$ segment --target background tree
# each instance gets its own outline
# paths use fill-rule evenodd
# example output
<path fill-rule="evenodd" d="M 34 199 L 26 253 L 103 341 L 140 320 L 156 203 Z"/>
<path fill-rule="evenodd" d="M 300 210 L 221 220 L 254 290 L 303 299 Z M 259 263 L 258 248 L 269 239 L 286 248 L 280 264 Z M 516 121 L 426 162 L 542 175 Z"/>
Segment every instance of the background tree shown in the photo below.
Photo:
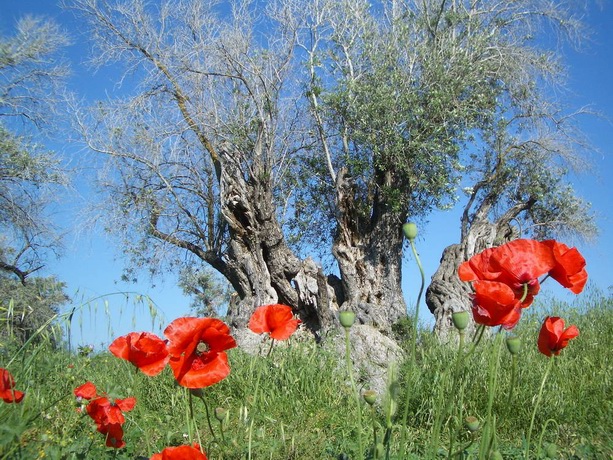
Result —
<path fill-rule="evenodd" d="M 567 169 L 580 165 L 579 153 L 586 149 L 580 134 L 551 98 L 551 88 L 564 74 L 556 52 L 539 47 L 534 39 L 539 30 L 548 30 L 574 42 L 582 33 L 582 25 L 573 18 L 571 5 L 547 1 L 523 1 L 506 4 L 491 2 L 383 2 L 377 15 L 367 2 L 317 2 L 309 23 L 310 35 L 305 43 L 311 79 L 308 94 L 323 156 L 303 163 L 317 179 L 300 190 L 301 203 L 331 205 L 316 225 L 310 215 L 306 229 L 315 230 L 314 241 L 332 227 L 333 253 L 339 265 L 345 295 L 359 311 L 379 312 L 378 321 L 390 324 L 404 312 L 400 281 L 401 224 L 409 218 L 416 221 L 435 209 L 454 206 L 459 188 L 475 183 L 463 220 L 463 251 L 454 258 L 449 250 L 427 295 L 432 312 L 448 298 L 469 300 L 467 288 L 457 281 L 456 268 L 477 247 L 483 248 L 514 235 L 508 228 L 511 221 L 524 223 L 524 233 L 539 237 L 561 232 L 588 235 L 595 229 L 587 207 L 565 180 Z M 451 318 L 440 309 L 436 322 Z M 497 224 L 491 228 L 486 226 L 486 216 Z"/>
<path fill-rule="evenodd" d="M 31 277 L 25 285 L 13 277 L 2 274 L 0 278 L 0 342 L 3 348 L 12 345 L 21 345 L 31 338 L 36 331 L 41 330 L 39 338 L 45 337 L 54 345 L 58 345 L 62 337 L 62 330 L 56 326 L 53 320 L 60 307 L 70 301 L 69 297 L 65 294 L 65 284 L 54 277 Z"/>
<path fill-rule="evenodd" d="M 269 3 L 265 16 L 246 4 L 237 4 L 231 11 L 208 2 L 162 2 L 155 6 L 138 0 L 124 4 L 101 3 L 93 0 L 69 2 L 90 22 L 96 48 L 94 63 L 100 65 L 116 61 L 122 63 L 139 85 L 131 96 L 98 104 L 90 112 L 79 114 L 79 126 L 91 150 L 105 154 L 109 162 L 102 183 L 109 197 L 103 202 L 113 209 L 102 209 L 111 229 L 122 232 L 136 265 L 156 268 L 188 266 L 198 260 L 205 262 L 225 277 L 238 295 L 228 311 L 234 325 L 245 325 L 255 305 L 280 302 L 294 306 L 304 321 L 316 330 L 333 317 L 327 312 L 334 301 L 322 271 L 310 260 L 301 260 L 288 247 L 277 212 L 287 201 L 279 188 L 297 150 L 305 143 L 295 104 L 301 90 L 286 77 L 297 70 L 294 54 L 298 24 L 280 22 L 283 6 Z M 267 41 L 259 31 L 271 32 Z"/>
<path fill-rule="evenodd" d="M 58 59 L 59 50 L 68 43 L 67 37 L 53 22 L 27 17 L 16 22 L 14 36 L 0 38 L 0 270 L 13 275 L 23 283 L 30 274 L 42 268 L 45 258 L 54 253 L 60 248 L 60 240 L 53 226 L 45 217 L 45 211 L 56 192 L 67 185 L 67 177 L 57 157 L 32 139 L 34 135 L 41 136 L 50 125 L 57 126 L 55 118 L 61 106 L 61 87 L 68 73 L 68 67 Z"/>
<path fill-rule="evenodd" d="M 58 158 L 33 139 L 43 139 L 47 129 L 58 126 L 55 119 L 61 107 L 62 85 L 68 74 L 68 68 L 59 57 L 59 51 L 69 42 L 66 36 L 53 21 L 26 17 L 17 21 L 13 36 L 0 37 L 0 306 L 2 321 L 0 332 L 3 342 L 10 338 L 22 343 L 30 338 L 33 332 L 51 320 L 60 305 L 68 300 L 63 291 L 65 285 L 52 277 L 35 277 L 31 275 L 43 267 L 47 258 L 58 254 L 61 244 L 59 234 L 48 218 L 47 213 L 49 206 L 68 183 L 66 174 Z"/>
<path fill-rule="evenodd" d="M 528 237 L 541 240 L 551 238 L 591 239 L 598 232 L 588 203 L 578 197 L 572 187 L 565 179 L 569 168 L 584 169 L 585 165 L 577 153 L 586 149 L 573 125 L 574 116 L 562 116 L 542 101 L 525 112 L 506 113 L 508 118 L 502 117 L 492 126 L 482 130 L 481 149 L 475 152 L 468 177 L 473 185 L 465 188 L 467 197 L 460 220 L 460 242 L 445 248 L 439 267 L 433 276 L 426 292 L 426 303 L 436 319 L 435 330 L 443 338 L 452 330 L 451 312 L 470 309 L 470 286 L 457 278 L 458 265 L 480 251 L 520 237 Z"/>
<path fill-rule="evenodd" d="M 149 3 L 138 0 L 122 3 L 75 0 L 66 2 L 90 22 L 97 65 L 120 62 L 137 88 L 128 97 L 99 103 L 79 116 L 80 128 L 90 148 L 108 157 L 103 184 L 114 217 L 108 226 L 123 232 L 137 266 L 180 268 L 200 258 L 228 279 L 237 295 L 228 312 L 235 325 L 243 325 L 257 304 L 280 302 L 292 305 L 310 329 L 324 329 L 333 323 L 335 308 L 352 309 L 362 322 L 374 323 L 384 330 L 407 312 L 401 289 L 402 223 L 455 204 L 457 189 L 472 170 L 465 166 L 486 137 L 504 114 L 523 98 L 513 95 L 523 81 L 552 74 L 547 55 L 532 38 L 545 23 L 552 30 L 578 31 L 578 26 L 564 3 L 545 0 L 522 0 L 514 2 L 422 1 L 385 1 L 373 5 L 360 1 L 278 1 L 262 5 L 251 2 L 215 3 L 188 1 Z M 316 251 L 334 274 L 328 274 L 308 256 Z M 514 190 L 520 183 L 509 179 L 503 186 Z"/>
<path fill-rule="evenodd" d="M 191 266 L 182 268 L 179 277 L 179 285 L 185 294 L 192 297 L 191 309 L 196 316 L 210 316 L 217 317 L 225 315 L 232 296 L 231 286 L 222 278 L 206 266 L 199 269 L 195 269 Z"/>

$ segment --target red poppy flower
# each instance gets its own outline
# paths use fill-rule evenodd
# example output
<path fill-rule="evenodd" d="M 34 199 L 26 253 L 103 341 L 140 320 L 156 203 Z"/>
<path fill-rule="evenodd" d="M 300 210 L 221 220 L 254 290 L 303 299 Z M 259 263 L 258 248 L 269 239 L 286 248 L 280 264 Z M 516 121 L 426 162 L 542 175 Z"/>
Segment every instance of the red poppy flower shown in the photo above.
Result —
<path fill-rule="evenodd" d="M 170 340 L 167 347 L 170 355 L 169 364 L 178 383 L 185 387 L 195 389 L 212 385 L 224 379 L 229 374 L 230 370 L 225 350 L 237 347 L 234 339 L 229 333 L 229 327 L 218 319 L 206 318 L 182 317 L 175 320 L 165 329 L 164 334 Z"/>
<path fill-rule="evenodd" d="M 192 447 L 188 445 L 173 447 L 167 447 L 160 453 L 155 453 L 149 460 L 208 460 L 206 455 L 201 450 L 199 445 L 195 443 Z"/>
<path fill-rule="evenodd" d="M 557 281 L 563 286 L 578 295 L 583 289 L 587 281 L 588 276 L 585 269 L 586 261 L 576 248 L 570 248 L 564 244 L 553 240 L 548 240 L 542 242 L 552 250 L 555 261 L 555 266 L 550 270 L 549 275 Z"/>
<path fill-rule="evenodd" d="M 477 281 L 473 284 L 475 291 L 472 310 L 473 316 L 476 323 L 488 326 L 501 326 L 506 329 L 513 329 L 521 317 L 521 304 L 514 291 L 507 285 L 503 283 L 492 281 Z"/>
<path fill-rule="evenodd" d="M 125 422 L 125 418 L 122 412 L 128 412 L 132 410 L 136 403 L 136 398 L 132 397 L 121 399 L 110 400 L 106 397 L 99 397 L 89 402 L 86 408 L 87 412 L 97 425 L 100 432 L 100 427 L 107 425 L 117 424 L 121 425 Z"/>
<path fill-rule="evenodd" d="M 579 336 L 579 329 L 574 325 L 572 325 L 566 329 L 564 320 L 558 317 L 547 317 L 544 322 L 540 331 L 538 339 L 538 348 L 540 352 L 550 357 L 552 354 L 559 355 L 562 349 L 568 345 L 569 340 Z"/>
<path fill-rule="evenodd" d="M 19 403 L 24 399 L 25 393 L 14 389 L 15 383 L 14 379 L 11 373 L 7 370 L 3 368 L 0 368 L 0 396 L 4 402 L 9 403 Z"/>
<path fill-rule="evenodd" d="M 122 426 L 125 421 L 124 412 L 130 412 L 135 406 L 136 402 L 136 398 L 132 397 L 111 400 L 106 395 L 97 395 L 97 390 L 94 384 L 88 381 L 74 390 L 74 394 L 79 398 L 90 400 L 86 407 L 87 414 L 93 419 L 97 426 L 97 431 L 106 436 L 106 444 L 108 447 L 121 448 L 125 446 L 123 439 L 123 430 Z"/>
<path fill-rule="evenodd" d="M 97 397 L 97 390 L 95 386 L 92 382 L 89 381 L 84 384 L 78 387 L 73 391 L 76 397 L 81 399 L 90 400 Z"/>
<path fill-rule="evenodd" d="M 273 304 L 258 307 L 251 316 L 249 323 L 249 328 L 254 332 L 260 334 L 265 333 L 269 333 L 271 338 L 277 340 L 287 340 L 296 330 L 301 321 L 293 318 L 293 315 L 291 307 L 279 304 Z"/>
<path fill-rule="evenodd" d="M 105 443 L 107 447 L 111 447 L 119 449 L 125 447 L 126 443 L 123 439 L 123 428 L 121 424 L 114 423 L 110 424 L 98 426 L 97 430 L 106 437 Z"/>
<path fill-rule="evenodd" d="M 535 240 L 525 239 L 517 239 L 496 248 L 490 248 L 474 256 L 466 262 L 462 263 L 457 271 L 461 280 L 466 281 L 484 280 L 502 282 L 512 288 L 517 298 L 522 300 L 522 307 L 526 308 L 533 302 L 534 296 L 540 291 L 539 277 L 547 273 L 554 268 L 556 264 L 551 248 L 544 244 Z"/>
<path fill-rule="evenodd" d="M 154 376 L 160 373 L 164 368 L 168 362 L 169 356 L 165 341 L 160 338 L 156 335 L 148 332 L 132 332 L 113 341 L 109 347 L 110 352 L 118 357 L 129 361 L 141 370 L 145 375 Z"/>

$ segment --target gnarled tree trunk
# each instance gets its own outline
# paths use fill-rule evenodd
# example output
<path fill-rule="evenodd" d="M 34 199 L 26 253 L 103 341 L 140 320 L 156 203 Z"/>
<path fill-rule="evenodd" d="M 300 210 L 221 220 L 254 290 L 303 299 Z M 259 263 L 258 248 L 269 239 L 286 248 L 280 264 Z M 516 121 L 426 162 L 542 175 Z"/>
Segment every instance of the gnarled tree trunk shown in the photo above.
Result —
<path fill-rule="evenodd" d="M 435 317 L 435 334 L 443 341 L 448 341 L 454 329 L 451 316 L 454 311 L 470 311 L 472 305 L 471 296 L 472 290 L 469 283 L 460 280 L 457 273 L 459 265 L 474 255 L 488 248 L 503 244 L 519 236 L 518 230 L 509 223 L 522 212 L 530 208 L 536 202 L 532 198 L 509 209 L 502 215 L 492 222 L 489 216 L 490 211 L 495 203 L 497 197 L 495 193 L 489 193 L 483 198 L 473 215 L 469 213 L 480 187 L 475 187 L 472 198 L 465 207 L 461 222 L 461 240 L 459 244 L 451 245 L 444 250 L 439 267 L 432 277 L 431 282 L 426 292 L 426 303 L 429 309 Z M 471 320 L 469 331 L 475 328 Z"/>
<path fill-rule="evenodd" d="M 311 259 L 300 260 L 287 245 L 277 218 L 272 193 L 272 184 L 266 171 L 253 171 L 246 180 L 232 152 L 221 150 L 220 201 L 223 215 L 229 227 L 229 242 L 226 257 L 227 261 L 221 271 L 231 283 L 237 294 L 227 313 L 234 327 L 245 327 L 256 306 L 274 303 L 282 303 L 293 307 L 298 316 L 312 332 L 330 328 L 335 322 L 336 296 L 335 291 L 322 271 Z"/>
<path fill-rule="evenodd" d="M 403 219 L 398 212 L 394 212 L 375 196 L 373 203 L 373 210 L 371 216 L 362 216 L 355 205 L 361 201 L 354 195 L 351 179 L 346 175 L 346 171 L 341 169 L 338 174 L 336 183 L 337 195 L 337 232 L 333 246 L 333 253 L 339 265 L 341 276 L 344 299 L 340 309 L 354 311 L 360 323 L 373 325 L 382 331 L 389 332 L 392 324 L 402 317 L 406 315 L 406 306 L 401 287 L 401 264 L 403 239 L 401 227 Z"/>

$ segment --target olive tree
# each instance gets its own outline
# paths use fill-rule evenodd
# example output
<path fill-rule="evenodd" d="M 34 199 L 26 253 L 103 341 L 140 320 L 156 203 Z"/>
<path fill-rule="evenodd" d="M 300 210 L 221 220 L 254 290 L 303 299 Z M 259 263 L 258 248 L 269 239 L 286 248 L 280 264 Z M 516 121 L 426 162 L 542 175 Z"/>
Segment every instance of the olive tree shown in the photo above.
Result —
<path fill-rule="evenodd" d="M 460 281 L 456 273 L 459 264 L 487 248 L 500 245 L 519 237 L 528 237 L 541 240 L 551 238 L 591 239 L 598 232 L 589 204 L 577 196 L 570 184 L 564 180 L 569 170 L 582 170 L 586 168 L 585 161 L 577 154 L 589 147 L 576 130 L 575 117 L 580 113 L 564 115 L 547 106 L 545 101 L 539 100 L 540 104 L 530 104 L 527 111 L 509 111 L 481 131 L 480 148 L 472 152 L 468 176 L 470 180 L 464 190 L 466 196 L 460 220 L 459 243 L 446 247 L 426 293 L 426 303 L 436 319 L 435 332 L 444 339 L 453 328 L 451 317 L 452 312 L 470 309 L 470 286 Z"/>
<path fill-rule="evenodd" d="M 366 2 L 358 0 L 294 0 L 265 2 L 145 1 L 66 0 L 66 4 L 89 22 L 94 47 L 93 64 L 123 64 L 124 73 L 116 77 L 132 90 L 77 113 L 77 122 L 88 147 L 108 159 L 100 181 L 106 194 L 103 210 L 109 229 L 121 232 L 137 266 L 179 269 L 201 260 L 225 277 L 236 292 L 228 312 L 234 325 L 243 326 L 257 304 L 281 302 L 292 306 L 311 330 L 325 329 L 334 324 L 336 309 L 353 309 L 361 322 L 373 323 L 385 330 L 407 312 L 401 288 L 402 223 L 454 205 L 459 186 L 479 173 L 465 165 L 478 142 L 497 125 L 501 115 L 523 99 L 514 93 L 528 77 L 549 74 L 548 54 L 532 39 L 544 22 L 554 30 L 576 32 L 577 26 L 561 3 L 545 0 L 522 0 L 511 2 L 480 2 L 435 0 Z M 503 187 L 512 190 L 518 183 L 511 180 Z"/>
<path fill-rule="evenodd" d="M 57 251 L 60 246 L 58 234 L 45 216 L 47 206 L 52 200 L 53 193 L 67 184 L 67 177 L 61 166 L 59 158 L 42 146 L 38 140 L 51 126 L 55 126 L 55 118 L 62 106 L 62 86 L 68 74 L 68 67 L 60 58 L 61 49 L 69 43 L 67 37 L 53 21 L 26 17 L 17 21 L 12 36 L 0 37 L 0 264 L 0 270 L 17 278 L 23 284 L 28 276 L 41 268 L 47 255 Z"/>
<path fill-rule="evenodd" d="M 56 119 L 62 106 L 62 89 L 69 67 L 61 60 L 61 49 L 68 44 L 68 38 L 53 21 L 25 16 L 17 21 L 11 35 L 0 36 L 0 310 L 2 318 L 0 322 L 0 336 L 4 346 L 8 342 L 20 345 L 51 324 L 60 305 L 68 301 L 64 291 L 65 285 L 52 277 L 31 276 L 43 267 L 48 257 L 58 253 L 61 247 L 60 236 L 48 217 L 48 208 L 68 182 L 59 158 L 40 144 L 48 130 L 57 126 Z M 55 342 L 58 336 L 50 338 Z"/>

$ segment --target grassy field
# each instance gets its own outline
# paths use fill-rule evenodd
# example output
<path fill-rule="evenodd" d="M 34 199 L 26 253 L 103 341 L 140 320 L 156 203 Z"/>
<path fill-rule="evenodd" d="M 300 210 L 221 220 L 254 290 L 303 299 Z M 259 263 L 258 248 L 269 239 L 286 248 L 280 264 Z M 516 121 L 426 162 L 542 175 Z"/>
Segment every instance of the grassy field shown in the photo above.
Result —
<path fill-rule="evenodd" d="M 478 458 L 486 420 L 495 420 L 494 450 L 504 458 L 525 458 L 525 437 L 549 359 L 537 351 L 536 336 L 546 314 L 562 316 L 568 324 L 576 324 L 581 332 L 557 358 L 545 384 L 534 422 L 529 458 L 613 459 L 613 307 L 611 296 L 587 291 L 574 305 L 554 304 L 533 306 L 524 316 L 515 332 L 523 341 L 511 396 L 512 359 L 503 342 L 494 336 L 484 339 L 454 374 L 457 348 L 439 345 L 428 331 L 420 331 L 417 358 L 401 363 L 391 384 L 391 393 L 379 395 L 372 408 L 360 398 L 367 385 L 356 375 L 360 404 L 360 416 L 342 357 L 322 346 L 294 341 L 288 348 L 275 348 L 269 357 L 250 355 L 237 348 L 229 351 L 231 374 L 219 384 L 203 389 L 202 400 L 176 384 L 168 367 L 158 377 L 146 377 L 129 363 L 104 352 L 91 355 L 70 353 L 54 348 L 44 341 L 16 350 L 5 343 L 0 352 L 0 367 L 8 368 L 16 380 L 15 388 L 27 393 L 21 404 L 0 403 L 0 459 L 144 459 L 170 445 L 199 442 L 211 459 L 358 459 L 361 448 L 366 458 L 418 459 L 423 458 Z M 107 448 L 91 419 L 79 409 L 73 390 L 88 380 L 115 398 L 134 396 L 138 400 L 134 410 L 126 414 L 124 449 Z M 462 424 L 466 416 L 475 416 L 482 427 L 473 433 Z M 374 434 L 381 445 L 375 453 Z"/>

